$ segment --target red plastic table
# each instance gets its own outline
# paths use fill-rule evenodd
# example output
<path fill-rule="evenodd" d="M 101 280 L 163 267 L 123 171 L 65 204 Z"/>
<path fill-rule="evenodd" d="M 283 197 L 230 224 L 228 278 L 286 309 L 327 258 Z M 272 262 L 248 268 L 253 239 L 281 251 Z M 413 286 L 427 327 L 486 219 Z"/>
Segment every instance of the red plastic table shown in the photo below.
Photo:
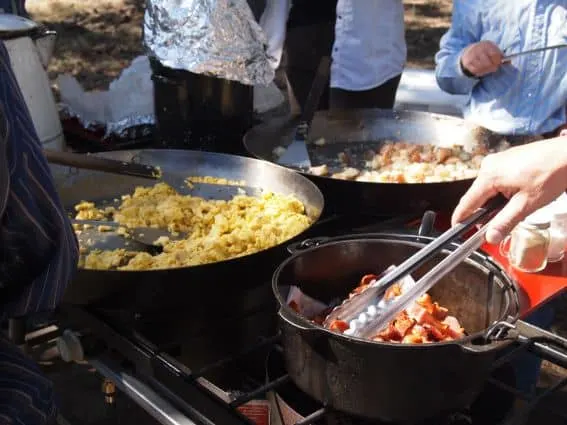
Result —
<path fill-rule="evenodd" d="M 549 301 L 563 293 L 567 288 L 567 256 L 560 262 L 548 264 L 545 270 L 538 273 L 524 273 L 510 266 L 507 259 L 500 255 L 499 248 L 500 247 L 486 243 L 480 248 L 486 253 L 490 255 L 506 272 L 510 276 L 517 282 L 523 292 L 522 301 L 522 316 L 528 313 L 537 306 Z M 443 231 L 449 228 L 450 218 L 440 213 L 436 220 L 436 227 L 439 231 Z"/>

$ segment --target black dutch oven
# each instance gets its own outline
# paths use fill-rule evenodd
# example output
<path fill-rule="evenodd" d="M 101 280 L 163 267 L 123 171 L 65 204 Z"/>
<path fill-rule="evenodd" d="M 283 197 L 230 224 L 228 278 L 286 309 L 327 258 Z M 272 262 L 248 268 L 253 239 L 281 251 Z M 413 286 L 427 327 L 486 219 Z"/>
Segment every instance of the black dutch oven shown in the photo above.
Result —
<path fill-rule="evenodd" d="M 444 278 L 429 291 L 432 297 L 457 317 L 468 333 L 467 337 L 453 342 L 411 345 L 376 342 L 335 333 L 315 324 L 298 314 L 286 304 L 291 285 L 298 286 L 305 294 L 324 302 L 346 297 L 364 275 L 370 273 L 379 274 L 389 266 L 399 264 L 434 239 L 424 235 L 375 233 L 308 240 L 289 247 L 293 255 L 282 263 L 273 275 L 273 291 L 280 306 L 279 317 L 286 368 L 294 383 L 313 398 L 334 409 L 365 418 L 395 422 L 414 421 L 470 406 L 481 391 L 494 366 L 494 360 L 515 344 L 527 344 L 530 350 L 562 366 L 567 366 L 567 340 L 518 320 L 520 309 L 520 292 L 516 284 L 498 265 L 482 252 L 476 252 Z M 412 275 L 416 280 L 458 245 L 454 244 Z"/>

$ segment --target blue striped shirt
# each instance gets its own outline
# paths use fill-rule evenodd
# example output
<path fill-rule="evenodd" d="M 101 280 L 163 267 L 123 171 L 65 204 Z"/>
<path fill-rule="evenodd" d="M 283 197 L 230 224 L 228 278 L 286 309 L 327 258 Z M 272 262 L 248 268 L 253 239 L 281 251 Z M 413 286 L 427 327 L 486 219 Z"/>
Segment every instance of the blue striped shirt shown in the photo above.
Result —
<path fill-rule="evenodd" d="M 49 168 L 44 156 L 30 116 L 9 62 L 9 58 L 5 47 L 0 45 L 0 102 L 6 124 L 0 135 L 4 138 L 0 160 L 3 171 L 0 182 L 0 309 L 4 316 L 16 316 L 55 309 L 76 269 L 78 250 L 75 235 L 57 194 Z"/>
<path fill-rule="evenodd" d="M 54 309 L 60 301 L 67 285 L 72 279 L 78 259 L 78 246 L 73 230 L 60 201 L 47 163 L 42 154 L 41 148 L 33 123 L 10 65 L 8 53 L 3 43 L 0 43 L 0 309 L 0 314 L 4 317 L 20 316 Z M 55 422 L 56 409 L 53 385 L 41 372 L 38 366 L 17 348 L 0 336 L 0 424 L 31 425 L 42 425 Z"/>
<path fill-rule="evenodd" d="M 435 58 L 437 80 L 441 89 L 452 94 L 471 95 L 463 113 L 466 119 L 501 134 L 516 135 L 538 135 L 555 130 L 566 122 L 567 86 L 567 49 L 555 50 L 533 54 L 513 59 L 511 64 L 502 65 L 498 71 L 478 79 L 465 76 L 460 68 L 459 63 L 462 52 L 469 45 L 484 40 L 493 41 L 506 55 L 552 45 L 567 43 L 567 0 L 454 0 L 451 29 L 441 38 L 440 49 Z"/>

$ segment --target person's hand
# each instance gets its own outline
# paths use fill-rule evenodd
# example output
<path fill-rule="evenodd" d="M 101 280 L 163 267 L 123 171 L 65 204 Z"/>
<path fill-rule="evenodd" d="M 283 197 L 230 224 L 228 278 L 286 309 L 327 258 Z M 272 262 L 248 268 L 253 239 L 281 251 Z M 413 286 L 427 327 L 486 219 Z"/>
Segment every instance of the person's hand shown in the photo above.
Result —
<path fill-rule="evenodd" d="M 469 46 L 464 50 L 460 60 L 463 68 L 473 75 L 479 77 L 492 73 L 499 69 L 502 63 L 503 55 L 499 48 L 493 43 L 489 41 L 482 41 Z"/>
<path fill-rule="evenodd" d="M 489 155 L 483 160 L 477 177 L 468 191 L 461 199 L 453 213 L 452 220 L 453 225 L 462 221 L 497 194 L 501 193 L 509 199 L 507 205 L 489 222 L 486 237 L 487 242 L 497 244 L 525 217 L 554 200 L 567 189 L 567 137 L 559 137 L 512 148 L 502 152 Z"/>

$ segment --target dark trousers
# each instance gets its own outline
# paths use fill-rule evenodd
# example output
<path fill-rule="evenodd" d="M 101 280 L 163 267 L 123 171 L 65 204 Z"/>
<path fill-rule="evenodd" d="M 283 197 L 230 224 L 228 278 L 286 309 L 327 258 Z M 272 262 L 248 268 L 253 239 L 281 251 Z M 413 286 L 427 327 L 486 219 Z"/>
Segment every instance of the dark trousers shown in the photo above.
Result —
<path fill-rule="evenodd" d="M 300 108 L 305 103 L 318 67 L 321 57 L 331 55 L 332 47 L 334 40 L 335 22 L 321 22 L 310 25 L 305 25 L 289 28 L 287 34 L 284 49 L 284 57 L 282 61 L 282 66 L 285 70 L 290 88 Z M 392 109 L 394 105 L 396 92 L 402 75 L 398 75 L 379 86 L 370 90 L 358 91 L 352 91 L 327 87 L 324 92 L 318 109 L 340 109 L 373 108 Z"/>

